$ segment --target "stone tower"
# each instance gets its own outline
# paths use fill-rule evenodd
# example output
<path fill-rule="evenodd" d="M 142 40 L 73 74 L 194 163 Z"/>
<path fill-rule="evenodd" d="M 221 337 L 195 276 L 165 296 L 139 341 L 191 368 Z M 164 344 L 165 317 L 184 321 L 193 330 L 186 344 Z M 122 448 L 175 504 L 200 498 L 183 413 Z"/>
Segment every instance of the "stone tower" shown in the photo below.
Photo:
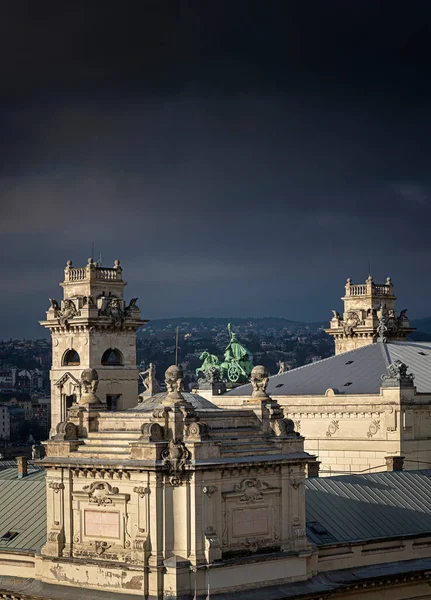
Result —
<path fill-rule="evenodd" d="M 334 315 L 326 332 L 333 336 L 335 341 L 335 355 L 377 342 L 396 341 L 404 341 L 407 335 L 415 329 L 410 327 L 406 314 L 407 310 L 402 310 L 398 316 L 395 309 L 396 298 L 391 280 L 388 276 L 385 284 L 374 284 L 371 274 L 364 284 L 353 284 L 348 277 L 345 289 L 345 295 L 342 299 L 344 303 L 344 312 L 342 317 L 337 311 L 333 311 Z"/>
<path fill-rule="evenodd" d="M 126 305 L 123 297 L 124 285 L 121 264 L 117 260 L 112 268 L 101 267 L 90 258 L 86 267 L 73 268 L 71 260 L 67 262 L 62 283 L 64 297 L 60 304 L 51 298 L 51 306 L 47 312 L 47 319 L 40 323 L 51 331 L 52 342 L 51 395 L 51 433 L 55 433 L 57 425 L 66 419 L 66 411 L 75 402 L 79 401 L 82 393 L 81 374 L 85 369 L 96 369 L 99 375 L 98 397 L 108 410 L 124 409 L 135 405 L 138 397 L 138 370 L 136 364 L 136 330 L 146 322 L 140 318 L 140 311 L 134 298 Z"/>

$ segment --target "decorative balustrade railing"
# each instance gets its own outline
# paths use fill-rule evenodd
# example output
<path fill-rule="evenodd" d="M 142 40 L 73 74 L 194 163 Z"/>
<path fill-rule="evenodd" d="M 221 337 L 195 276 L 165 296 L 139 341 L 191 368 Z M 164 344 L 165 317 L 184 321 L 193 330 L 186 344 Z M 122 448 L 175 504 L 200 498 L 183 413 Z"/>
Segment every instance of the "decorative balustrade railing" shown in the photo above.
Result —
<path fill-rule="evenodd" d="M 360 284 L 358 285 L 352 285 L 348 286 L 347 291 L 348 296 L 359 296 L 367 294 L 367 284 Z M 379 295 L 391 295 L 392 286 L 383 284 L 384 285 L 377 285 L 373 284 L 372 290 L 372 294 Z"/>
<path fill-rule="evenodd" d="M 68 276 L 68 280 L 71 281 L 78 281 L 85 280 L 86 278 L 86 268 L 70 268 L 67 270 Z"/>
<path fill-rule="evenodd" d="M 118 278 L 118 270 L 114 268 L 102 268 L 98 267 L 96 270 L 96 279 L 103 280 L 117 280 Z"/>
<path fill-rule="evenodd" d="M 376 294 L 381 295 L 390 295 L 391 291 L 391 286 L 387 285 L 375 285 L 375 289 L 374 290 Z"/>
<path fill-rule="evenodd" d="M 349 295 L 352 296 L 366 295 L 367 286 L 365 285 L 351 285 L 349 289 Z"/>

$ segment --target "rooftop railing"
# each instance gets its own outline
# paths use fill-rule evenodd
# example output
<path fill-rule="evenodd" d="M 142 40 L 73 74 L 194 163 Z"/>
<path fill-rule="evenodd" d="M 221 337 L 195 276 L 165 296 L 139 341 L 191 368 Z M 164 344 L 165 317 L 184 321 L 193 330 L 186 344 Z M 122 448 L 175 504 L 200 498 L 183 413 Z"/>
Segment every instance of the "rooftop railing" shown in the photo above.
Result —
<path fill-rule="evenodd" d="M 362 284 L 360 285 L 350 285 L 349 291 L 349 295 L 352 296 L 356 296 L 365 295 L 367 290 L 367 286 Z"/>
<path fill-rule="evenodd" d="M 122 269 L 118 260 L 114 262 L 114 267 L 103 267 L 99 266 L 90 258 L 86 267 L 82 267 L 76 268 L 72 267 L 71 261 L 67 262 L 65 270 L 65 282 L 92 281 L 90 280 L 113 281 L 122 281 Z"/>
<path fill-rule="evenodd" d="M 78 281 L 85 280 L 86 278 L 86 268 L 69 268 L 68 271 L 68 278 L 66 278 L 66 281 Z"/>
<path fill-rule="evenodd" d="M 346 284 L 346 296 L 360 296 L 367 295 L 388 296 L 393 295 L 393 286 L 390 284 L 375 284 L 371 282 L 364 284 Z"/>
<path fill-rule="evenodd" d="M 119 275 L 118 269 L 114 268 L 107 268 L 97 267 L 96 270 L 96 279 L 101 280 L 115 280 L 119 279 L 118 275 Z"/>

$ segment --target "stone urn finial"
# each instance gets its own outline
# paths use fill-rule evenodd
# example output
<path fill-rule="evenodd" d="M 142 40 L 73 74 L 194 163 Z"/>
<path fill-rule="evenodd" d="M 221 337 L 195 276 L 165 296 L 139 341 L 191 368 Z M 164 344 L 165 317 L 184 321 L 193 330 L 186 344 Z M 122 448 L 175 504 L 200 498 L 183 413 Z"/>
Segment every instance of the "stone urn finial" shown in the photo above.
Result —
<path fill-rule="evenodd" d="M 96 394 L 97 386 L 98 388 L 99 379 L 97 371 L 94 369 L 84 369 L 81 374 L 81 389 L 82 393 L 78 404 L 82 405 L 99 404 L 100 400 Z"/>
<path fill-rule="evenodd" d="M 184 376 L 181 367 L 176 365 L 172 365 L 166 370 L 165 375 L 165 381 L 168 393 L 166 400 L 179 401 L 184 400 L 184 398 L 180 392 L 184 391 L 183 384 Z"/>
<path fill-rule="evenodd" d="M 252 397 L 256 398 L 260 398 L 264 399 L 269 397 L 266 392 L 269 376 L 267 369 L 261 365 L 256 365 L 251 372 L 250 380 L 253 388 Z"/>

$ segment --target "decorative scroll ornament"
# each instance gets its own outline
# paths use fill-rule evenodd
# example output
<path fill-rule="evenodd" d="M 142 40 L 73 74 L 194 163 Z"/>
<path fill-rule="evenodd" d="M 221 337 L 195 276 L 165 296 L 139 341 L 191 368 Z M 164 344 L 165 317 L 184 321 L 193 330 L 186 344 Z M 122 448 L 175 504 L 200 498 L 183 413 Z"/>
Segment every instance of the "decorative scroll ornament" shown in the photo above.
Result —
<path fill-rule="evenodd" d="M 235 484 L 235 491 L 242 492 L 240 499 L 241 502 L 246 502 L 247 504 L 254 503 L 259 500 L 263 499 L 263 491 L 270 486 L 266 483 L 256 478 L 249 478 L 244 480 L 239 484 Z"/>
<path fill-rule="evenodd" d="M 368 438 L 372 438 L 380 429 L 380 421 L 378 420 L 374 420 L 370 425 L 368 430 L 367 435 Z"/>
<path fill-rule="evenodd" d="M 326 437 L 331 437 L 336 433 L 339 428 L 339 421 L 337 420 L 333 420 L 328 427 L 328 429 L 326 433 Z"/>
<path fill-rule="evenodd" d="M 83 487 L 83 490 L 89 494 L 89 502 L 97 504 L 99 506 L 105 506 L 112 503 L 111 495 L 115 495 L 119 493 L 119 489 L 110 485 L 109 483 L 105 482 L 94 482 L 91 484 Z"/>
<path fill-rule="evenodd" d="M 210 485 L 203 487 L 202 491 L 207 497 L 211 498 L 217 489 L 218 488 L 214 485 Z"/>
<path fill-rule="evenodd" d="M 150 494 L 150 488 L 146 487 L 138 486 L 140 487 L 135 487 L 134 486 L 133 491 L 138 494 L 140 498 L 144 498 L 146 496 L 144 495 Z"/>
<path fill-rule="evenodd" d="M 292 529 L 293 537 L 297 538 L 301 538 L 306 536 L 306 530 L 301 524 L 301 522 L 298 516 L 293 517 L 292 525 Z"/>
<path fill-rule="evenodd" d="M 278 436 L 295 435 L 299 436 L 299 433 L 295 432 L 295 426 L 293 420 L 286 418 L 281 418 L 274 420 L 272 426 L 274 433 Z"/>
<path fill-rule="evenodd" d="M 63 490 L 64 488 L 64 484 L 59 482 L 50 482 L 49 484 L 49 488 L 53 489 L 54 493 L 58 494 L 60 490 Z"/>
<path fill-rule="evenodd" d="M 243 542 L 242 541 L 241 545 L 247 548 L 250 552 L 255 553 L 256 553 L 259 548 L 262 545 L 263 541 L 257 538 L 248 538 Z"/>
<path fill-rule="evenodd" d="M 201 422 L 194 422 L 187 426 L 185 432 L 186 438 L 192 441 L 200 441 L 208 437 L 208 424 Z"/>
<path fill-rule="evenodd" d="M 54 435 L 54 439 L 60 441 L 73 441 L 78 439 L 78 427 L 74 423 L 65 421 L 57 424 L 56 429 L 56 434 Z"/>
<path fill-rule="evenodd" d="M 109 549 L 111 547 L 107 542 L 103 541 L 95 541 L 94 544 L 95 549 L 95 553 L 99 556 L 100 556 L 105 553 L 105 551 Z M 93 543 L 89 544 L 93 546 Z"/>
<path fill-rule="evenodd" d="M 171 439 L 168 446 L 161 453 L 161 457 L 163 462 L 168 469 L 170 482 L 172 486 L 177 486 L 182 485 L 186 462 L 191 459 L 191 453 L 186 447 L 183 441 L 179 439 Z"/>

